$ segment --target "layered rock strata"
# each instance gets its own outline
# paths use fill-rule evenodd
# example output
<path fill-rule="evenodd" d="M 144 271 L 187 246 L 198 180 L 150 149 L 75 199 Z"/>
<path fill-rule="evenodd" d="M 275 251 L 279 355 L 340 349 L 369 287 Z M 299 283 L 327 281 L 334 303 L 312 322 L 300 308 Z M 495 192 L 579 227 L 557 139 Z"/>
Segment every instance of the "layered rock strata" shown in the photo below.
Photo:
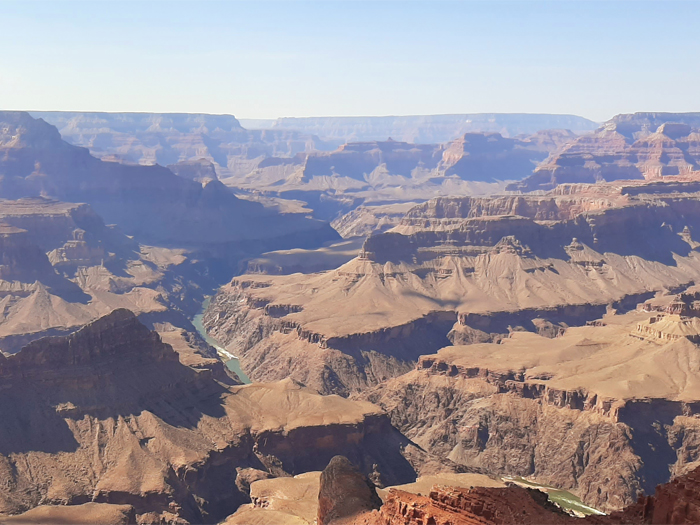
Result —
<path fill-rule="evenodd" d="M 211 368 L 192 368 L 181 363 L 176 352 L 126 310 L 118 310 L 71 335 L 35 341 L 14 355 L 0 358 L 0 372 L 4 386 L 0 407 L 3 423 L 0 433 L 0 472 L 6 481 L 0 492 L 0 513 L 5 516 L 18 514 L 41 505 L 79 505 L 90 502 L 132 506 L 139 523 L 215 522 L 231 514 L 239 505 L 248 501 L 248 495 L 237 488 L 236 479 L 241 469 L 254 468 L 279 476 L 321 469 L 333 456 L 342 453 L 367 472 L 377 469 L 388 483 L 415 479 L 415 470 L 400 452 L 413 446 L 392 427 L 384 414 L 372 404 L 320 396 L 290 381 L 266 385 L 233 386 L 216 379 Z"/>
<path fill-rule="evenodd" d="M 589 516 L 583 519 L 565 515 L 556 507 L 547 501 L 543 493 L 512 486 L 504 489 L 496 488 L 479 488 L 463 489 L 441 486 L 434 486 L 428 496 L 419 496 L 396 490 L 391 491 L 380 511 L 358 517 L 353 525 L 503 525 L 517 523 L 524 525 L 555 524 L 576 524 L 618 525 L 667 524 L 692 525 L 699 520 L 700 497 L 699 474 L 696 470 L 671 482 L 657 487 L 654 496 L 645 497 L 621 511 L 605 516 Z"/>
<path fill-rule="evenodd" d="M 332 271 L 302 275 L 243 275 L 221 288 L 205 315 L 205 326 L 214 337 L 239 357 L 246 373 L 257 380 L 274 380 L 290 376 L 321 391 L 346 395 L 408 371 L 419 357 L 452 343 L 497 341 L 511 332 L 523 329 L 555 337 L 571 326 L 581 326 L 602 316 L 610 308 L 624 311 L 662 291 L 675 291 L 687 286 L 700 277 L 700 264 L 694 232 L 700 228 L 700 197 L 691 190 L 681 194 L 676 186 L 668 193 L 644 193 L 644 186 L 625 184 L 562 188 L 546 196 L 499 196 L 487 198 L 438 198 L 413 208 L 392 231 L 368 237 L 358 257 Z M 625 192 L 629 187 L 639 190 L 633 195 Z"/>
<path fill-rule="evenodd" d="M 563 145 L 551 154 L 531 175 L 520 182 L 511 184 L 507 189 L 519 191 L 548 190 L 560 184 L 573 183 L 587 183 L 625 179 L 659 179 L 665 176 L 681 176 L 695 173 L 700 167 L 700 120 L 697 113 L 675 114 L 653 113 L 639 113 L 631 115 L 618 115 L 593 133 L 581 136 Z"/>
<path fill-rule="evenodd" d="M 87 202 L 107 223 L 116 223 L 127 233 L 150 242 L 233 250 L 253 250 L 280 248 L 326 241 L 338 237 L 327 224 L 308 218 L 303 214 L 281 214 L 258 203 L 239 199 L 218 181 L 213 180 L 204 186 L 199 182 L 178 176 L 162 166 L 137 166 L 102 161 L 90 155 L 89 150 L 63 142 L 57 129 L 40 119 L 35 120 L 26 112 L 1 112 L 0 117 L 0 170 L 4 173 L 0 185 L 0 197 L 8 199 L 45 196 L 68 202 Z"/>
<path fill-rule="evenodd" d="M 653 314 L 637 312 L 621 316 L 607 316 L 597 325 L 568 329 L 564 335 L 552 340 L 519 331 L 499 343 L 448 347 L 434 355 L 421 357 L 416 370 L 381 385 L 363 395 L 389 412 L 395 425 L 423 448 L 452 461 L 502 475 L 530 476 L 542 483 L 571 490 L 592 507 L 614 511 L 632 503 L 644 492 L 649 494 L 655 486 L 696 466 L 700 458 L 694 451 L 698 435 L 700 389 L 694 378 L 700 369 L 697 358 L 698 348 L 693 337 L 653 341 L 637 336 L 637 324 Z"/>

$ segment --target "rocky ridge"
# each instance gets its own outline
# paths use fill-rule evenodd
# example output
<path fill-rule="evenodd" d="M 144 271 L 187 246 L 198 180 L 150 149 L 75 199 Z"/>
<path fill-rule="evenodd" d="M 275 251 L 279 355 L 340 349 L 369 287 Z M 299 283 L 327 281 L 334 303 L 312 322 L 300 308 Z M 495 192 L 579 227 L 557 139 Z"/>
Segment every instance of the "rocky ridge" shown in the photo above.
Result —
<path fill-rule="evenodd" d="M 535 166 L 560 142 L 556 139 L 544 140 L 541 134 L 532 137 L 506 138 L 497 133 L 468 133 L 455 140 L 442 144 L 416 144 L 391 140 L 347 143 L 330 152 L 304 152 L 288 158 L 268 158 L 263 160 L 244 177 L 227 179 L 226 183 L 240 190 L 273 194 L 281 197 L 303 199 L 318 217 L 332 219 L 362 203 L 368 206 L 402 203 L 413 200 L 424 200 L 436 195 L 463 194 L 481 194 L 503 189 L 506 180 L 519 180 L 531 174 Z M 562 141 L 571 138 L 565 132 Z M 552 131 L 550 137 L 560 137 Z"/>
<path fill-rule="evenodd" d="M 520 191 L 548 190 L 558 185 L 569 183 L 589 183 L 627 179 L 655 180 L 668 176 L 683 176 L 694 175 L 700 168 L 700 132 L 700 119 L 696 113 L 640 113 L 631 115 L 619 115 L 607 122 L 592 134 L 583 135 L 561 146 L 536 168 L 532 175 L 508 186 L 507 190 Z"/>
<path fill-rule="evenodd" d="M 338 145 L 338 141 L 325 142 L 311 135 L 292 130 L 245 130 L 233 115 L 138 113 L 44 112 L 31 112 L 32 116 L 40 118 L 57 127 L 63 138 L 73 145 L 88 148 L 95 157 L 128 163 L 146 165 L 174 165 L 178 169 L 193 160 L 203 159 L 209 162 L 222 177 L 244 174 L 248 168 L 267 156 L 291 156 L 303 151 L 332 149 Z"/>
<path fill-rule="evenodd" d="M 62 140 L 58 130 L 40 119 L 36 120 L 24 112 L 1 112 L 0 117 L 0 171 L 3 175 L 0 181 L 0 197 L 10 199 L 29 197 L 50 197 L 61 201 L 89 203 L 107 223 L 116 223 L 123 231 L 143 241 L 163 244 L 224 250 L 246 249 L 259 250 L 267 243 L 268 249 L 323 242 L 338 236 L 327 224 L 307 218 L 304 214 L 281 214 L 258 203 L 239 199 L 222 184 L 214 180 L 205 185 L 176 175 L 162 166 L 136 166 L 103 161 L 91 156 L 87 149 L 74 146 Z"/>
<path fill-rule="evenodd" d="M 439 198 L 413 208 L 393 230 L 367 238 L 360 256 L 332 271 L 298 276 L 244 274 L 220 289 L 205 315 L 205 326 L 214 337 L 241 358 L 243 369 L 255 380 L 274 380 L 288 375 L 323 392 L 334 392 L 346 395 L 408 371 L 419 357 L 454 342 L 493 341 L 519 328 L 555 336 L 560 330 L 601 317 L 609 306 L 622 309 L 633 307 L 658 291 L 680 289 L 697 279 L 699 263 L 693 233 L 699 226 L 700 198 L 692 191 L 680 194 L 676 185 L 666 194 L 655 187 L 646 194 L 644 186 L 627 184 L 563 188 L 545 196 L 515 196 Z"/>
<path fill-rule="evenodd" d="M 181 363 L 176 352 L 126 310 L 118 310 L 71 335 L 35 341 L 13 356 L 0 356 L 0 374 L 5 385 L 0 405 L 4 422 L 0 434 L 0 470 L 7 481 L 0 491 L 0 512 L 3 518 L 43 505 L 79 505 L 93 503 L 131 506 L 139 523 L 215 522 L 226 517 L 249 498 L 237 488 L 236 477 L 242 470 L 253 468 L 279 476 L 321 469 L 333 456 L 342 453 L 367 472 L 378 471 L 387 483 L 415 479 L 415 470 L 401 452 L 412 449 L 410 443 L 392 428 L 386 416 L 373 404 L 320 396 L 290 381 L 275 384 L 238 386 L 216 377 L 212 369 L 195 369 Z"/>
<path fill-rule="evenodd" d="M 697 438 L 699 387 L 693 379 L 698 371 L 696 334 L 673 339 L 663 334 L 652 339 L 641 335 L 639 327 L 654 314 L 640 311 L 622 315 L 609 315 L 587 327 L 568 328 L 564 334 L 552 339 L 525 332 L 515 332 L 498 344 L 477 344 L 446 347 L 434 355 L 421 356 L 416 369 L 361 395 L 388 410 L 395 425 L 418 444 L 437 455 L 496 474 L 531 477 L 541 483 L 574 491 L 588 505 L 608 510 L 622 509 L 670 478 L 696 467 L 700 458 L 693 452 Z"/>

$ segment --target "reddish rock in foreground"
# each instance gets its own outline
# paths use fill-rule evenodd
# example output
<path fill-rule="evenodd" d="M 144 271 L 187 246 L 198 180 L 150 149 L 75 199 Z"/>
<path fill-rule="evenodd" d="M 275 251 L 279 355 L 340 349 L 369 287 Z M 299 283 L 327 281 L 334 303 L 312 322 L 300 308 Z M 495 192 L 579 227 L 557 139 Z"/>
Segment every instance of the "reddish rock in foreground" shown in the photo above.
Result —
<path fill-rule="evenodd" d="M 606 516 L 592 515 L 582 519 L 569 516 L 548 500 L 546 494 L 534 489 L 526 489 L 514 485 L 504 488 L 475 487 L 471 489 L 435 486 L 427 497 L 392 489 L 380 510 L 359 515 L 351 524 L 356 525 L 507 525 L 516 523 L 522 525 L 578 524 L 613 525 L 688 525 L 700 523 L 700 467 L 690 473 L 658 487 L 654 496 L 643 497 L 636 503 L 623 510 Z"/>

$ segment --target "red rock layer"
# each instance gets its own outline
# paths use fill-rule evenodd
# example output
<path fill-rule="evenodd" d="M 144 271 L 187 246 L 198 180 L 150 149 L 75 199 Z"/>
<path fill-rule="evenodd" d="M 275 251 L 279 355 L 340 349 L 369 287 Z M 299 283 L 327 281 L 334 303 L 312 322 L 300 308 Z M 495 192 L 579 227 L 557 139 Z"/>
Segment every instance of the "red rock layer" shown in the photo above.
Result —
<path fill-rule="evenodd" d="M 570 516 L 548 501 L 546 495 L 540 491 L 513 486 L 502 488 L 465 488 L 433 487 L 428 498 L 398 490 L 392 490 L 379 511 L 358 516 L 354 525 L 505 525 L 510 524 L 531 525 L 565 524 L 624 525 L 660 525 L 664 524 L 687 525 L 700 523 L 700 467 L 690 473 L 666 484 L 658 486 L 654 496 L 643 497 L 635 504 L 621 511 L 605 516 L 592 515 L 582 519 Z"/>

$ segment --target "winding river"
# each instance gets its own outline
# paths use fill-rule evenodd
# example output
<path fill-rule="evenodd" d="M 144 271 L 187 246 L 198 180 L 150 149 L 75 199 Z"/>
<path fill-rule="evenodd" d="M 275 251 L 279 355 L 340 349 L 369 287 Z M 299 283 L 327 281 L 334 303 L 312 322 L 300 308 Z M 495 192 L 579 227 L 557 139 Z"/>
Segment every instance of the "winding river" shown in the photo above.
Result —
<path fill-rule="evenodd" d="M 207 333 L 203 323 L 203 317 L 211 298 L 207 298 L 204 302 L 200 311 L 192 320 L 192 323 L 203 339 L 210 345 L 215 348 L 220 357 L 224 362 L 228 369 L 236 373 L 241 380 L 246 384 L 252 383 L 251 381 L 245 373 L 241 370 L 238 358 L 229 352 Z"/>

